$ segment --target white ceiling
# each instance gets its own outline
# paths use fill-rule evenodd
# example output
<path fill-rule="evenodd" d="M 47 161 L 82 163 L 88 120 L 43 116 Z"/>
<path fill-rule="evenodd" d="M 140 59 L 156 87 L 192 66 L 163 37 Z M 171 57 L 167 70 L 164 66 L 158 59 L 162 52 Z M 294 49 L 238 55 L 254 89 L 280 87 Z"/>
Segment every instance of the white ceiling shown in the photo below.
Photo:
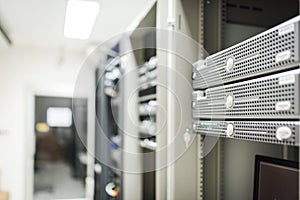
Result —
<path fill-rule="evenodd" d="M 100 4 L 100 11 L 93 31 L 90 39 L 82 41 L 64 38 L 63 33 L 64 20 L 65 14 L 66 0 L 0 0 L 0 23 L 4 26 L 13 42 L 13 45 L 20 45 L 41 46 L 67 48 L 82 48 L 92 44 L 94 45 L 107 40 L 118 33 L 125 31 L 136 18 L 147 10 L 153 4 L 154 0 L 98 0 Z"/>

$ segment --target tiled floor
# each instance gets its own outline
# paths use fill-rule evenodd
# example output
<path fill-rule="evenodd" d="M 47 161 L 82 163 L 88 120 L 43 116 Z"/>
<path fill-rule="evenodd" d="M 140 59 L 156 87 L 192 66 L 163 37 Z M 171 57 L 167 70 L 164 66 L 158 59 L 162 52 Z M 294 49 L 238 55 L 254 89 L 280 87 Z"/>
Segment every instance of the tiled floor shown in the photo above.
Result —
<path fill-rule="evenodd" d="M 81 180 L 74 179 L 71 175 L 71 170 L 69 166 L 63 163 L 51 163 L 43 165 L 45 166 L 35 174 L 35 189 L 34 200 L 41 200 L 64 199 L 71 199 L 84 198 L 85 194 L 85 190 L 84 185 Z"/>

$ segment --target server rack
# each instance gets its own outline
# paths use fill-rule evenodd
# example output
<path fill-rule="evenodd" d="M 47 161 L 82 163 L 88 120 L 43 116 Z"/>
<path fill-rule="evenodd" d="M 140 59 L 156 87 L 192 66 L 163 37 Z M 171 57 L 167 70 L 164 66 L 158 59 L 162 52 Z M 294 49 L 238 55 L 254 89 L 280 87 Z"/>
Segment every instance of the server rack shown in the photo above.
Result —
<path fill-rule="evenodd" d="M 199 133 L 208 130 L 208 134 L 214 135 L 217 131 L 217 136 L 225 137 L 227 139 L 220 139 L 215 149 L 217 153 L 213 152 L 204 159 L 204 169 L 199 169 L 200 174 L 200 179 L 203 179 L 204 189 L 204 199 L 237 199 L 235 198 L 229 198 L 233 188 L 237 186 L 237 180 L 230 182 L 234 177 L 232 171 L 236 169 L 235 165 L 240 166 L 240 170 L 236 170 L 236 174 L 240 175 L 240 179 L 248 179 L 247 175 L 251 173 L 251 168 L 246 165 L 253 161 L 246 162 L 242 162 L 249 158 L 248 153 L 244 160 L 243 155 L 246 151 L 255 153 L 260 150 L 264 153 L 281 157 L 286 148 L 289 153 L 288 158 L 294 158 L 297 150 L 290 146 L 298 146 L 297 142 L 293 138 L 297 131 L 297 120 L 292 119 L 289 121 L 282 119 L 279 124 L 276 117 L 266 121 L 262 121 L 256 120 L 255 125 L 248 122 L 246 118 L 236 120 L 237 117 L 225 120 L 217 118 L 211 119 L 213 115 L 209 114 L 204 117 L 200 115 L 196 116 L 195 125 L 195 131 Z M 272 25 L 292 16 L 297 6 L 292 6 L 287 9 L 281 5 L 287 3 L 283 1 L 272 2 L 272 9 L 270 5 L 264 1 L 249 1 L 245 0 L 241 1 L 227 0 L 222 1 L 200 1 L 204 6 L 204 36 L 205 48 L 211 53 L 220 51 L 225 46 L 229 46 L 223 41 L 228 41 L 224 28 L 224 18 L 231 23 L 235 23 L 253 25 L 259 24 L 259 26 Z M 234 84 L 274 73 L 286 71 L 286 69 L 293 69 L 298 67 L 293 63 L 280 69 L 271 70 L 264 74 L 264 72 L 252 74 L 248 76 L 242 76 L 237 79 L 222 80 L 216 84 L 213 81 L 210 85 L 204 84 L 201 88 L 199 83 L 194 83 L 196 90 L 203 90 L 220 87 L 222 91 L 226 91 L 226 86 Z M 231 136 L 231 124 L 235 127 L 246 127 L 250 130 L 257 125 L 261 131 L 270 132 L 270 136 L 266 137 L 261 137 L 256 133 L 248 132 L 239 138 L 237 132 L 233 130 L 235 134 Z M 277 131 L 277 127 L 286 126 L 290 128 L 292 137 L 287 140 L 280 140 L 276 137 Z M 236 194 L 248 194 L 250 199 L 249 190 L 244 185 L 249 187 L 250 183 L 238 185 L 240 189 Z M 276 9 L 276 13 L 282 13 L 271 18 L 262 13 L 267 13 L 271 10 Z M 210 198 L 210 192 L 207 188 L 211 182 L 214 187 L 209 187 L 212 192 L 217 191 L 215 197 L 217 198 Z M 147 109 L 147 104 L 141 105 L 141 114 Z M 228 63 L 230 67 L 231 59 L 227 58 L 221 62 Z M 209 161 L 211 155 L 217 155 L 213 162 Z M 235 158 L 236 162 L 229 163 L 230 156 Z M 140 132 L 150 131 L 143 126 Z M 199 73 L 200 68 L 194 68 L 194 72 Z M 228 94 L 222 100 L 225 105 Z M 212 177 L 209 171 L 210 169 L 216 175 Z M 196 63 L 195 66 L 204 65 L 204 63 Z M 199 97 L 208 95 L 203 92 Z M 247 17 L 243 18 L 239 16 L 254 16 L 252 17 Z M 291 57 L 288 52 L 284 56 Z M 232 140 L 235 136 L 240 140 Z M 193 79 L 198 79 L 194 73 Z M 200 116 L 203 125 L 198 120 Z M 250 55 L 250 60 L 255 58 Z M 221 118 L 226 118 L 223 113 Z M 199 31 L 199 37 L 202 37 L 201 33 Z M 235 62 L 235 58 L 233 64 L 240 64 Z M 211 129 L 218 129 L 216 132 Z M 249 140 L 256 142 L 247 142 Z M 161 200 L 166 196 L 162 196 Z M 178 16 L 179 19 L 183 16 Z M 228 73 L 225 68 L 222 68 Z M 229 156 L 228 152 L 232 153 Z M 266 6 L 259 6 L 263 4 Z M 264 128 L 260 129 L 262 125 Z M 151 114 L 155 113 L 150 111 Z M 262 143 L 256 141 L 262 141 Z"/>
<path fill-rule="evenodd" d="M 123 181 L 122 162 L 122 152 L 123 138 L 119 130 L 118 124 L 120 101 L 119 89 L 118 82 L 122 74 L 121 75 L 120 63 L 118 59 L 108 56 L 107 60 L 103 63 L 100 66 L 97 70 L 96 77 L 97 82 L 96 97 L 96 122 L 95 157 L 95 162 L 96 166 L 102 166 L 98 173 L 95 173 L 95 200 L 112 199 L 122 199 L 122 185 Z"/>
<path fill-rule="evenodd" d="M 153 56 L 139 68 L 139 82 L 140 86 L 138 90 L 139 102 L 139 114 L 140 124 L 139 128 L 140 140 L 140 145 L 143 149 L 143 153 L 152 155 L 150 160 L 149 156 L 145 156 L 143 163 L 143 168 L 145 171 L 143 174 L 143 199 L 147 200 L 151 200 L 155 199 L 155 152 L 157 145 L 156 140 L 157 126 L 156 122 L 157 102 L 157 95 L 156 91 L 157 83 L 157 57 Z M 148 171 L 149 168 L 152 171 Z"/>
<path fill-rule="evenodd" d="M 194 91 L 192 104 L 194 120 L 193 127 L 195 133 L 201 134 L 204 138 L 218 138 L 218 141 L 210 153 L 203 158 L 204 168 L 202 172 L 203 184 L 203 199 L 251 199 L 252 194 L 254 157 L 259 154 L 299 161 L 299 132 L 298 128 L 299 120 L 299 114 L 288 114 L 294 108 L 298 109 L 298 98 L 299 85 L 296 81 L 292 83 L 297 75 L 289 77 L 289 81 L 285 82 L 284 78 L 278 78 L 283 74 L 292 74 L 299 69 L 299 44 L 298 35 L 292 35 L 298 31 L 298 16 L 299 1 L 289 1 L 291 2 L 277 1 L 271 6 L 269 1 L 248 1 L 222 0 L 220 1 L 204 1 L 204 46 L 210 55 L 194 64 L 192 78 Z M 288 97 L 283 90 L 276 90 L 277 86 L 292 87 L 288 89 L 291 99 L 283 102 L 277 98 L 282 93 L 282 98 Z M 277 76 L 274 88 L 267 80 Z M 279 113 L 273 115 L 271 109 Z M 266 29 L 270 29 L 264 33 L 258 34 Z M 287 43 L 279 41 L 283 38 Z M 264 96 L 259 92 L 267 92 Z M 277 99 L 279 103 L 271 103 Z M 256 101 L 258 96 L 261 101 Z M 274 93 L 272 97 L 267 95 Z M 282 25 L 274 26 L 283 22 Z M 250 35 L 255 37 L 249 39 Z"/>

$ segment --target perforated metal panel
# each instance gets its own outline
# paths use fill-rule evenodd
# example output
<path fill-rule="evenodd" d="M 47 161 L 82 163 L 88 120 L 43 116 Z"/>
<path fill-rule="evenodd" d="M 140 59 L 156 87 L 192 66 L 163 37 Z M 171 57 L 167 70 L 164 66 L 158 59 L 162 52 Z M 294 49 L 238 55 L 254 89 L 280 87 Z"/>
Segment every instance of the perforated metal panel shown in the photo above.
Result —
<path fill-rule="evenodd" d="M 297 118 L 299 115 L 299 77 L 300 69 L 291 71 L 282 73 L 252 80 L 208 89 L 204 91 L 198 91 L 193 93 L 193 100 L 192 104 L 193 108 L 193 118 L 211 118 L 215 119 L 228 118 Z"/>
<path fill-rule="evenodd" d="M 204 60 L 194 64 L 192 79 L 193 77 L 193 87 L 196 89 L 205 89 L 214 86 L 221 85 L 226 83 L 273 72 L 295 67 L 295 63 L 299 62 L 300 58 L 299 51 L 299 33 L 300 35 L 299 27 L 300 15 L 282 24 L 262 33 L 243 42 L 219 52 L 208 57 Z"/>
<path fill-rule="evenodd" d="M 299 121 L 225 121 L 196 121 L 193 125 L 194 131 L 203 135 L 217 136 L 224 137 L 239 139 L 244 140 L 248 140 L 262 142 L 278 144 L 284 144 L 294 146 L 299 146 Z M 281 128 L 287 128 L 290 132 L 290 137 L 286 139 L 278 139 L 278 131 Z M 231 124 L 233 128 L 232 133 L 229 137 L 227 127 Z"/>

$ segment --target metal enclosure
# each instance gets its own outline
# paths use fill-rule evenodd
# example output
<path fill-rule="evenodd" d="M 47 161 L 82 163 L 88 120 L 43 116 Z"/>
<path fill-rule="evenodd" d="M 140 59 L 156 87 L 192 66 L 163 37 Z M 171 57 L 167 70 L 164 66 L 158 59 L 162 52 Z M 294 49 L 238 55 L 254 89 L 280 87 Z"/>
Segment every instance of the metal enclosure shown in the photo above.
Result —
<path fill-rule="evenodd" d="M 254 170 L 254 158 L 256 154 L 299 161 L 299 148 L 294 146 L 299 145 L 299 140 L 297 127 L 299 122 L 298 114 L 286 115 L 283 110 L 282 115 L 273 116 L 269 115 L 267 110 L 257 111 L 256 114 L 251 114 L 251 106 L 254 110 L 260 106 L 267 108 L 266 101 L 261 104 L 253 102 L 244 102 L 239 99 L 235 99 L 235 95 L 239 96 L 244 94 L 246 99 L 249 91 L 252 96 L 260 95 L 259 91 L 269 91 L 274 94 L 282 91 L 275 91 L 269 87 L 269 83 L 262 84 L 271 78 L 266 76 L 280 72 L 297 68 L 297 60 L 291 65 L 282 60 L 285 67 L 280 70 L 267 70 L 260 74 L 259 67 L 269 66 L 258 61 L 261 65 L 251 66 L 251 59 L 256 61 L 260 58 L 251 58 L 254 49 L 250 48 L 243 51 L 242 46 L 251 44 L 251 39 L 246 39 L 293 17 L 298 15 L 299 1 L 271 1 L 237 1 L 229 0 L 225 1 L 204 1 L 204 37 L 205 49 L 210 53 L 217 53 L 207 57 L 209 62 L 200 61 L 194 66 L 202 66 L 194 70 L 208 76 L 201 77 L 194 73 L 193 77 L 196 81 L 193 88 L 202 89 L 194 93 L 194 108 L 199 108 L 201 100 L 201 110 L 195 111 L 194 116 L 202 120 L 195 119 L 194 126 L 196 132 L 202 132 L 206 139 L 219 139 L 210 153 L 204 157 L 203 182 L 203 199 L 228 199 L 232 200 L 245 199 L 252 199 Z M 230 55 L 239 56 L 244 53 L 250 55 L 249 59 L 236 63 L 240 66 L 232 71 L 226 71 L 227 63 Z M 276 137 L 279 126 L 289 126 L 293 135 L 289 140 L 281 141 Z M 298 109 L 298 90 L 299 84 L 295 83 L 291 98 Z M 294 42 L 292 53 L 298 52 L 299 39 L 295 41 L 280 47 L 286 47 Z M 232 93 L 236 93 L 232 97 L 235 108 L 230 106 L 231 98 L 227 99 Z M 238 112 L 238 104 L 246 106 L 244 111 Z M 272 101 L 278 97 L 267 97 L 268 93 L 265 98 Z M 233 47 L 222 51 L 223 48 L 233 45 Z M 280 65 L 278 61 L 275 65 L 269 62 L 270 66 Z M 267 136 L 261 134 L 264 132 L 271 134 Z M 258 16 L 263 20 L 254 20 Z M 277 54 L 282 50 L 274 54 L 274 62 Z M 288 6 L 291 12 L 286 12 Z M 245 43 L 236 44 L 245 40 Z M 252 68 L 257 71 L 252 73 Z M 249 16 L 255 16 L 251 20 Z M 254 38 L 258 39 L 262 34 Z M 234 127 L 233 134 L 231 127 Z M 278 12 L 282 7 L 282 12 Z M 288 36 L 283 33 L 283 37 Z M 215 75 L 212 70 L 216 70 Z M 266 42 L 272 41 L 267 39 Z M 278 77 L 281 75 L 273 75 Z"/>
<path fill-rule="evenodd" d="M 231 47 L 210 56 L 209 56 L 203 61 L 198 62 L 193 69 L 193 87 L 196 89 L 203 89 L 239 80 L 267 74 L 271 72 L 275 72 L 297 67 L 300 58 L 299 45 L 299 25 L 300 17 L 296 17 L 288 21 L 262 33 Z"/>
<path fill-rule="evenodd" d="M 121 150 L 123 143 L 123 139 L 117 126 L 119 114 L 120 104 L 117 102 L 120 97 L 119 91 L 112 91 L 117 89 L 117 79 L 109 80 L 107 74 L 118 68 L 120 64 L 119 61 L 113 60 L 108 56 L 107 60 L 100 64 L 96 72 L 96 118 L 95 153 L 95 165 L 101 169 L 95 171 L 95 194 L 94 199 L 97 200 L 112 199 L 110 198 L 122 199 L 122 190 L 123 178 L 121 168 L 122 170 L 122 154 Z M 114 85 L 107 85 L 108 81 L 113 81 Z"/>
<path fill-rule="evenodd" d="M 288 119 L 294 119 L 299 117 L 299 69 L 290 71 L 264 77 L 236 83 L 223 86 L 215 87 L 204 90 L 204 92 L 198 91 L 193 93 L 193 118 L 217 118 L 221 119 L 230 118 L 242 118 L 261 119 L 265 118 Z"/>
<path fill-rule="evenodd" d="M 119 172 L 120 178 L 120 199 L 155 199 L 159 200 L 188 199 L 223 199 L 227 200 L 252 199 L 254 160 L 256 154 L 266 155 L 298 161 L 299 129 L 299 73 L 298 69 L 299 53 L 299 17 L 292 20 L 294 29 L 278 36 L 288 24 L 280 26 L 248 40 L 248 36 L 255 35 L 264 30 L 296 15 L 294 7 L 298 7 L 298 1 L 291 0 L 289 7 L 282 1 L 275 2 L 267 0 L 255 1 L 213 0 L 209 1 L 195 0 L 159 0 L 140 23 L 138 27 L 155 27 L 163 31 L 157 31 L 155 37 L 148 40 L 150 36 L 135 34 L 135 30 L 120 41 L 120 64 L 124 74 L 130 74 L 119 81 L 119 100 L 114 100 L 104 94 L 104 81 L 100 79 L 97 91 L 97 112 L 100 118 L 97 127 L 96 141 L 96 156 L 106 160 L 110 160 L 111 147 L 106 139 L 117 132 L 122 134 L 122 148 L 140 156 L 134 157 L 129 153 L 121 154 L 121 169 L 133 169 L 140 173 L 130 171 Z M 102 174 L 96 174 L 96 190 L 104 190 L 103 185 L 117 172 L 100 163 L 102 167 Z M 278 140 L 278 128 L 285 126 L 290 129 L 291 137 L 286 140 Z M 143 70 L 151 56 L 157 56 L 158 64 L 152 69 Z M 114 116 L 110 109 L 112 104 L 116 105 L 120 130 L 112 123 Z M 207 140 L 215 140 L 216 136 L 218 141 L 207 155 L 204 151 Z M 150 44 L 153 48 L 147 52 L 136 49 L 146 43 L 154 40 L 157 44 Z M 243 101 L 250 96 L 264 96 L 263 101 Z M 233 59 L 233 71 L 225 71 L 229 57 Z M 256 12 L 265 20 L 257 21 L 247 16 Z M 96 199 L 110 199 L 105 193 L 96 191 Z M 147 163 L 142 156 L 146 153 L 152 153 L 152 161 Z M 281 7 L 283 7 L 283 12 L 272 19 L 267 19 Z M 210 54 L 220 52 L 208 57 L 206 62 L 199 61 L 194 69 L 192 64 Z M 154 71 L 157 75 L 147 82 L 142 80 Z M 152 109 L 150 100 L 155 102 L 164 109 Z M 188 38 L 186 43 L 177 42 L 182 35 Z M 234 45 L 242 40 L 247 41 L 222 51 L 226 47 Z M 145 121 L 149 115 L 154 119 L 152 124 Z M 141 173 L 150 168 L 155 168 L 155 172 Z M 159 128 L 154 136 L 151 128 L 155 126 Z M 290 57 L 277 62 L 275 57 Z M 279 104 L 275 103 L 289 101 L 291 105 Z M 259 65 L 255 68 L 251 67 L 255 61 Z M 104 72 L 99 69 L 98 76 Z M 186 143 L 186 137 L 192 138 Z M 167 151 L 160 151 L 167 146 Z M 267 51 L 270 47 L 275 51 Z M 206 74 L 203 78 L 198 74 Z M 288 106 L 289 110 L 281 110 Z M 155 148 L 148 144 L 156 144 Z M 193 89 L 198 90 L 193 95 Z M 235 128 L 231 132 L 231 125 Z M 256 119 L 252 122 L 247 119 Z M 282 96 L 275 95 L 280 92 Z M 134 134 L 129 136 L 126 132 Z M 227 103 L 232 105 L 227 108 Z M 270 9 L 274 4 L 274 10 Z M 291 83 L 289 77 L 293 77 Z M 262 117 L 269 120 L 261 120 Z M 279 54 L 286 51 L 284 55 Z"/>

